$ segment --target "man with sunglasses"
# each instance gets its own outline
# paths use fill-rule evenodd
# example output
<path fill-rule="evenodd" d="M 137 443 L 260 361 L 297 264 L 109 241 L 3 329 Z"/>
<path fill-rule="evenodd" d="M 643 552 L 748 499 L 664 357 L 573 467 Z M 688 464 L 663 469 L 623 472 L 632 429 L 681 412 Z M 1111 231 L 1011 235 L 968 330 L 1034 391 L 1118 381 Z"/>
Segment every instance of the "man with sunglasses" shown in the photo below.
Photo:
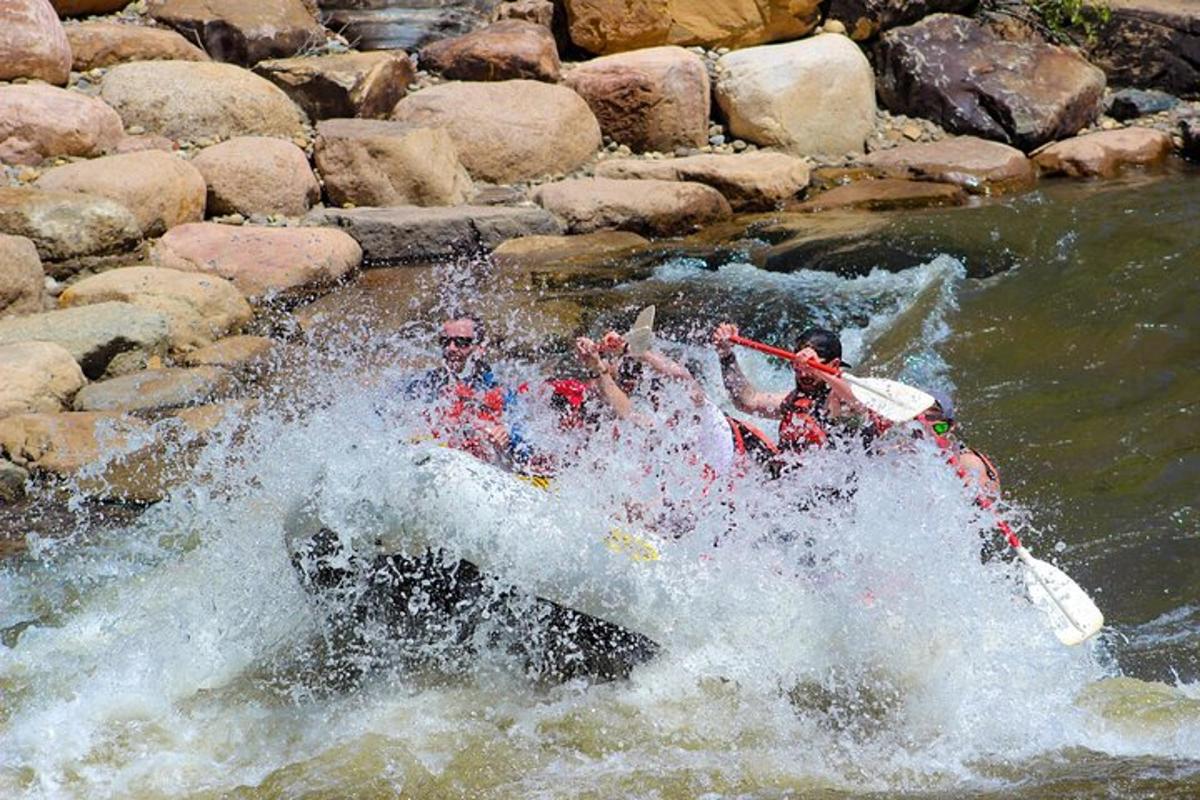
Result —
<path fill-rule="evenodd" d="M 1000 491 L 999 474 L 990 459 L 979 451 L 952 437 L 955 427 L 955 411 L 952 399 L 946 393 L 934 390 L 929 393 L 935 398 L 935 403 L 917 417 L 922 431 L 931 437 L 938 447 L 950 454 L 952 463 L 960 477 L 969 486 L 977 490 L 977 502 L 989 505 L 999 497 Z"/>

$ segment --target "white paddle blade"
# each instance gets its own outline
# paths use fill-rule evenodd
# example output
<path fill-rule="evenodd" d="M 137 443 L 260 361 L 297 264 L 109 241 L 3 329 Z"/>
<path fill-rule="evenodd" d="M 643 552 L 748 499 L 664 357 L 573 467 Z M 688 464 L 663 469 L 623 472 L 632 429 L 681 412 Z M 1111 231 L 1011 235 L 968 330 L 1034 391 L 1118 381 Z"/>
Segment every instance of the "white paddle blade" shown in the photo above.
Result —
<path fill-rule="evenodd" d="M 652 305 L 644 308 L 637 317 L 632 327 L 625 336 L 630 355 L 640 356 L 652 348 L 654 338 L 653 329 L 656 307 Z"/>
<path fill-rule="evenodd" d="M 1017 551 L 1026 568 L 1025 581 L 1028 594 L 1034 605 L 1046 615 L 1056 635 L 1061 642 L 1069 646 L 1080 644 L 1101 630 L 1104 623 L 1103 614 L 1083 589 L 1061 570 L 1051 564 L 1033 557 L 1023 547 Z"/>
<path fill-rule="evenodd" d="M 904 422 L 912 419 L 932 406 L 936 401 L 931 395 L 917 388 L 889 379 L 868 377 L 862 378 L 843 373 L 842 378 L 849 384 L 856 399 L 868 409 L 893 422 Z"/>

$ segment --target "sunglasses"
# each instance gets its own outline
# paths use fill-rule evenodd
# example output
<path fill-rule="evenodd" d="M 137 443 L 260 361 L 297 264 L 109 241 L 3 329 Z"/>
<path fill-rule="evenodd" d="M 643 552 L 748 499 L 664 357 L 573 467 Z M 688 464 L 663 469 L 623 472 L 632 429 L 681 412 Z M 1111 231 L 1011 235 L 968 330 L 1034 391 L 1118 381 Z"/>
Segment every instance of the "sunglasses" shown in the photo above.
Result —
<path fill-rule="evenodd" d="M 942 420 L 931 423 L 930 427 L 935 434 L 939 436 L 944 436 L 952 429 L 952 423 L 948 421 Z"/>
<path fill-rule="evenodd" d="M 443 349 L 453 345 L 461 349 L 472 346 L 475 342 L 474 337 L 464 336 L 440 336 L 439 343 Z"/>

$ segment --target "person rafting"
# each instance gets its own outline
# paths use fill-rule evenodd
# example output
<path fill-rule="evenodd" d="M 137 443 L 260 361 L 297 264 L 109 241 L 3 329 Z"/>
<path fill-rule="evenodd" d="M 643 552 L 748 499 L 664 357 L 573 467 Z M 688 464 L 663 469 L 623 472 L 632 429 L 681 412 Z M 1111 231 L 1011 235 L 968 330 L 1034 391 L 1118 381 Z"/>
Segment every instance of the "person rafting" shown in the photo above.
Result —
<path fill-rule="evenodd" d="M 936 444 L 950 455 L 958 475 L 976 494 L 978 504 L 992 504 L 1000 497 L 1000 482 L 998 470 L 987 456 L 958 439 L 955 433 L 956 429 L 955 409 L 952 398 L 946 393 L 934 390 L 929 392 L 935 399 L 935 403 L 917 418 L 922 430 L 929 435 Z"/>

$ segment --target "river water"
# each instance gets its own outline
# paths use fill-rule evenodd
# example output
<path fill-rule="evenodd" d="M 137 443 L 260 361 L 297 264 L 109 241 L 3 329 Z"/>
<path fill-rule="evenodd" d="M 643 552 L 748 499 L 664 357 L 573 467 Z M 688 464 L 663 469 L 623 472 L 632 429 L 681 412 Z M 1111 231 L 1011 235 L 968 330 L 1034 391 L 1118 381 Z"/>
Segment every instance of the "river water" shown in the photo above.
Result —
<path fill-rule="evenodd" d="M 390 498 L 409 498 L 387 512 L 418 525 L 421 493 L 412 493 L 414 453 L 430 446 L 400 432 L 420 422 L 390 388 L 432 350 L 406 318 L 457 303 L 501 303 L 475 280 L 430 279 L 425 298 L 372 312 L 371 323 L 328 325 L 244 428 L 215 438 L 200 454 L 191 480 L 129 525 L 87 525 L 32 538 L 28 553 L 0 564 L 0 795 L 37 797 L 354 798 L 395 797 L 1192 797 L 1200 795 L 1200 235 L 1200 181 L 1175 172 L 1101 184 L 1045 183 L 1034 193 L 964 209 L 852 218 L 838 237 L 813 240 L 800 222 L 751 224 L 733 243 L 639 260 L 635 279 L 560 288 L 547 305 L 572 306 L 591 331 L 627 325 L 640 305 L 657 303 L 664 347 L 702 374 L 714 400 L 727 405 L 705 336 L 719 318 L 738 320 L 750 335 L 782 343 L 807 320 L 839 327 L 855 369 L 955 391 L 963 436 L 999 464 L 1013 520 L 1034 553 L 1056 562 L 1095 598 L 1109 621 L 1102 635 L 1079 648 L 1062 647 L 1021 594 L 1008 561 L 980 562 L 979 539 L 990 527 L 933 450 L 906 444 L 870 460 L 847 448 L 817 455 L 784 479 L 699 491 L 671 429 L 573 441 L 536 412 L 540 380 L 562 369 L 563 342 L 496 360 L 508 382 L 529 382 L 530 435 L 559 452 L 579 451 L 542 504 L 484 495 L 449 468 L 439 489 L 471 501 L 462 536 L 520 543 L 521 563 L 503 562 L 504 575 L 557 599 L 629 604 L 613 613 L 651 628 L 661 651 L 621 681 L 551 680 L 492 636 L 466 648 L 433 635 L 396 643 L 393 630 L 364 623 L 353 652 L 329 627 L 339 601 L 302 589 L 284 543 L 295 508 L 316 496 L 341 531 L 371 539 Z M 618 553 L 592 576 L 578 568 L 611 520 L 641 507 L 662 559 L 648 564 Z M 786 388 L 788 373 L 766 359 L 743 353 L 742 364 L 759 383 Z M 533 325 L 522 311 L 508 321 L 513 343 Z M 579 549 L 550 544 L 553 531 L 578 532 Z M 825 487 L 854 485 L 831 500 Z"/>

